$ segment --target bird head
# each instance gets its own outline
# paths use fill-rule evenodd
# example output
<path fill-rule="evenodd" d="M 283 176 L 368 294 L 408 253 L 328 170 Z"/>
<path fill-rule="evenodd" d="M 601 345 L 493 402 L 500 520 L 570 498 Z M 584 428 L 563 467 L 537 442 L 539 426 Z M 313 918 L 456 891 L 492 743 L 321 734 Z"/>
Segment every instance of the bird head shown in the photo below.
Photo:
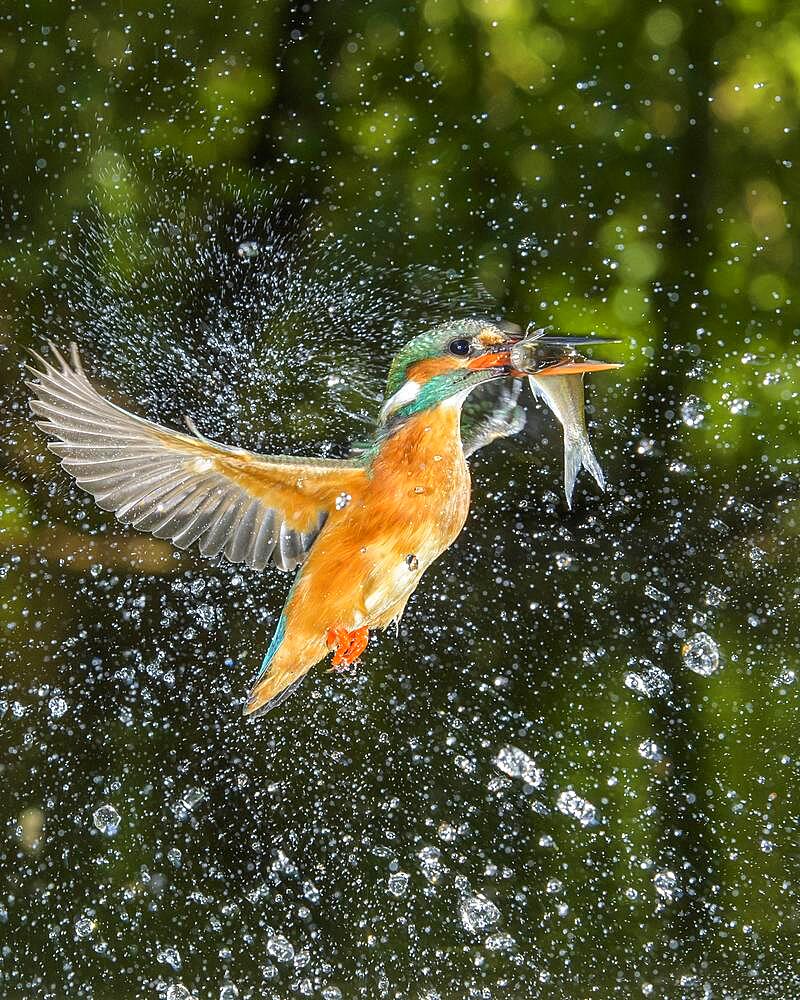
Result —
<path fill-rule="evenodd" d="M 394 358 L 388 377 L 386 399 L 380 414 L 380 423 L 384 425 L 449 401 L 460 403 L 472 389 L 484 382 L 516 373 L 511 361 L 511 348 L 522 338 L 519 329 L 513 326 L 482 319 L 463 319 L 446 323 L 420 334 L 405 345 Z"/>

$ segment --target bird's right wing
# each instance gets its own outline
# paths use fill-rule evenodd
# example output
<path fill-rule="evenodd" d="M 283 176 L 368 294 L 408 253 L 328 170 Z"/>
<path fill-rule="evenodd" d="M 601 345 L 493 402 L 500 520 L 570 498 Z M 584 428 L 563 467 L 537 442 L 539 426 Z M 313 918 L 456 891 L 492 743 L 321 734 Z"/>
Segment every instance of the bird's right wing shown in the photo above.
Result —
<path fill-rule="evenodd" d="M 39 418 L 37 425 L 54 438 L 47 446 L 61 458 L 61 465 L 103 510 L 113 511 L 120 521 L 186 548 L 197 542 L 203 555 L 212 556 L 222 552 L 230 560 L 262 570 L 271 558 L 280 569 L 289 570 L 302 563 L 329 513 L 359 494 L 367 478 L 363 464 L 350 461 L 264 456 L 197 436 L 179 433 L 132 414 L 108 401 L 94 388 L 84 372 L 75 346 L 71 346 L 70 363 L 50 344 L 57 367 L 35 354 L 41 368 L 28 368 L 37 379 L 27 383 L 32 391 L 30 407 Z"/>
<path fill-rule="evenodd" d="M 462 410 L 461 431 L 464 453 L 468 457 L 494 440 L 516 434 L 525 427 L 527 415 L 525 409 L 518 403 L 523 383 L 521 379 L 498 379 L 489 382 L 472 392 L 465 402 Z"/>

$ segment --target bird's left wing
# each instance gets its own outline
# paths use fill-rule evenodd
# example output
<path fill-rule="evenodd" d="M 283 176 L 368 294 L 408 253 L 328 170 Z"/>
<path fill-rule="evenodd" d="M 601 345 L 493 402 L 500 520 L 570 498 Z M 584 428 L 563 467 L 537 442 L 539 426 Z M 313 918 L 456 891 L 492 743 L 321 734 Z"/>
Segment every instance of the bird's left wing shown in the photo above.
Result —
<path fill-rule="evenodd" d="M 103 510 L 113 511 L 120 521 L 186 548 L 197 542 L 203 555 L 223 554 L 230 560 L 262 570 L 271 558 L 280 569 L 289 570 L 303 562 L 311 544 L 340 497 L 359 495 L 367 474 L 359 462 L 260 455 L 197 436 L 180 433 L 129 413 L 101 396 L 85 375 L 75 345 L 71 346 L 69 363 L 51 344 L 56 366 L 35 355 L 42 368 L 28 368 L 37 379 L 27 383 L 33 392 L 29 406 L 40 419 L 37 425 L 54 438 L 47 446 L 61 458 L 61 465 Z"/>

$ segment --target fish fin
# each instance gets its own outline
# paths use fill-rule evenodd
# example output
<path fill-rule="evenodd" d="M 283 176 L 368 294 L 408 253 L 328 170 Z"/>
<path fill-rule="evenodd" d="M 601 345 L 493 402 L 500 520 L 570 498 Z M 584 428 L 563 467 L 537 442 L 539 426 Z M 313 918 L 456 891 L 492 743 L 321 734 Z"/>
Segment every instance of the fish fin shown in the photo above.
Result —
<path fill-rule="evenodd" d="M 606 484 L 604 474 L 597 458 L 589 442 L 587 441 L 582 451 L 582 463 L 584 468 L 592 475 L 601 491 L 605 492 Z"/>
<path fill-rule="evenodd" d="M 567 507 L 572 510 L 572 500 L 577 477 L 582 464 L 580 443 L 576 441 L 568 441 L 565 436 L 564 443 L 564 488 Z"/>
<path fill-rule="evenodd" d="M 605 479 L 600 465 L 592 448 L 588 437 L 570 439 L 564 438 L 564 487 L 567 505 L 571 510 L 574 491 L 577 478 L 581 468 L 586 469 L 593 477 L 601 490 L 605 492 Z"/>

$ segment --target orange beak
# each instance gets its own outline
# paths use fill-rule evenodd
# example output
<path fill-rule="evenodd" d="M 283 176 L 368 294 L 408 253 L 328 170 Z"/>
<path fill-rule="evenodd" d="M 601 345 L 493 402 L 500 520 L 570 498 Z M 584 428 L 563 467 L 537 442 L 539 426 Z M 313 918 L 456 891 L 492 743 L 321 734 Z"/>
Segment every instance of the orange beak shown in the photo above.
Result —
<path fill-rule="evenodd" d="M 614 369 L 622 367 L 621 363 L 610 363 L 581 358 L 575 359 L 565 358 L 564 360 L 531 373 L 537 378 L 548 376 L 565 375 L 575 375 L 590 372 L 595 372 Z"/>

